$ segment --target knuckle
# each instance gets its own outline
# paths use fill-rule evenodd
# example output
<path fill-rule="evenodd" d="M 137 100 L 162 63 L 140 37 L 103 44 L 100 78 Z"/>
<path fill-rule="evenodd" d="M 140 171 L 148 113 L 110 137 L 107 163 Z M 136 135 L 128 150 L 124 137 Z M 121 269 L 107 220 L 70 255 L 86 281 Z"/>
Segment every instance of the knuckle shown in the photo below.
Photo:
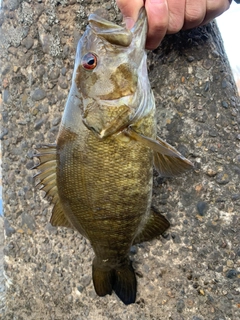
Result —
<path fill-rule="evenodd" d="M 169 22 L 168 29 L 168 33 L 175 33 L 179 32 L 182 29 L 183 25 L 183 21 L 171 19 L 170 17 Z"/>
<path fill-rule="evenodd" d="M 207 10 L 212 12 L 216 12 L 216 13 L 220 14 L 229 9 L 230 5 L 231 2 L 227 0 L 215 1 L 211 0 L 211 1 L 209 0 L 207 3 Z"/>
<path fill-rule="evenodd" d="M 185 20 L 191 23 L 196 23 L 200 22 L 204 19 L 205 13 L 206 12 L 203 12 L 202 8 L 193 6 L 195 7 L 186 8 Z"/>

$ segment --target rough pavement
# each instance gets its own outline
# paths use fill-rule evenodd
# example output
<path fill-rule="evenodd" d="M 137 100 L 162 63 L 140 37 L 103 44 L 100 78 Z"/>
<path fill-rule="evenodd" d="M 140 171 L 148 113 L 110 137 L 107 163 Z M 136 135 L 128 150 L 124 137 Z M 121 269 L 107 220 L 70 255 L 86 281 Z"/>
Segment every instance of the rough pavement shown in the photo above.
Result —
<path fill-rule="evenodd" d="M 5 213 L 5 253 L 4 271 L 7 278 L 7 290 L 2 315 L 3 319 L 67 319 L 71 320 L 90 319 L 100 319 L 221 320 L 236 320 L 240 318 L 240 245 L 239 212 L 240 200 L 239 177 L 240 171 L 239 100 L 227 60 L 222 48 L 222 43 L 214 24 L 189 32 L 167 37 L 158 51 L 149 54 L 149 73 L 157 104 L 159 135 L 175 146 L 186 156 L 195 163 L 195 170 L 183 176 L 171 179 L 162 179 L 156 175 L 154 180 L 153 203 L 171 221 L 171 228 L 165 236 L 148 243 L 144 243 L 132 248 L 131 255 L 138 279 L 137 303 L 127 307 L 120 302 L 115 295 L 100 298 L 95 294 L 91 279 L 91 265 L 93 253 L 88 242 L 76 232 L 62 228 L 53 228 L 49 223 L 51 209 L 41 193 L 35 190 L 32 177 L 33 155 L 35 147 L 44 142 L 54 142 L 71 81 L 76 44 L 85 27 L 88 14 L 96 9 L 106 8 L 112 20 L 120 21 L 121 17 L 117 11 L 114 1 L 72 1 L 40 0 L 36 2 L 15 0 L 5 0 L 0 15 L 0 41 L 2 100 L 1 133 L 3 161 L 3 178 Z"/>

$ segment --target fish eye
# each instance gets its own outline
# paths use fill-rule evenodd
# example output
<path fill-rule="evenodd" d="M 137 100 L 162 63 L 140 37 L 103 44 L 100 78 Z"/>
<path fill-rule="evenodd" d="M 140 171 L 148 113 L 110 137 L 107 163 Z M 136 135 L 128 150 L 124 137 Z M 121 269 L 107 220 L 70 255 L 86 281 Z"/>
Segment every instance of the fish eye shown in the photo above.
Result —
<path fill-rule="evenodd" d="M 81 64 L 83 68 L 89 70 L 93 70 L 97 65 L 97 56 L 94 54 L 90 52 L 86 54 L 85 54 L 82 59 Z"/>

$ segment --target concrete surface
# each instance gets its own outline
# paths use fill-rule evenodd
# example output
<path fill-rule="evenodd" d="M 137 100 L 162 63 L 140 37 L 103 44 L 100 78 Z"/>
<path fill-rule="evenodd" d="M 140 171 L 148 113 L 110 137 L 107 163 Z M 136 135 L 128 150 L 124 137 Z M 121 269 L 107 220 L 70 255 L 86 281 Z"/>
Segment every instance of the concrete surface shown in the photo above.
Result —
<path fill-rule="evenodd" d="M 5 0 L 0 15 L 0 41 L 2 100 L 1 133 L 3 162 L 3 198 L 5 206 L 5 223 L 4 270 L 7 288 L 1 313 L 2 319 L 49 319 L 60 320 L 101 319 L 220 320 L 236 320 L 240 318 L 240 248 L 239 211 L 240 201 L 239 178 L 240 170 L 239 99 L 218 31 L 214 24 L 166 38 L 159 50 L 149 54 L 149 72 L 157 103 L 159 135 L 175 146 L 186 156 L 195 163 L 195 170 L 183 176 L 170 179 L 162 179 L 155 174 L 153 197 L 153 203 L 171 221 L 171 228 L 165 236 L 148 243 L 144 243 L 132 248 L 131 256 L 138 280 L 138 291 L 136 303 L 127 307 L 120 302 L 115 295 L 100 298 L 95 294 L 91 279 L 91 265 L 93 253 L 88 242 L 76 232 L 62 228 L 53 228 L 49 223 L 51 209 L 41 193 L 35 190 L 32 175 L 33 155 L 35 147 L 43 143 L 54 142 L 71 81 L 76 44 L 85 27 L 88 14 L 96 9 L 106 8 L 112 20 L 120 21 L 121 17 L 117 11 L 114 1 L 69 1 L 43 0 L 33 1 Z"/>

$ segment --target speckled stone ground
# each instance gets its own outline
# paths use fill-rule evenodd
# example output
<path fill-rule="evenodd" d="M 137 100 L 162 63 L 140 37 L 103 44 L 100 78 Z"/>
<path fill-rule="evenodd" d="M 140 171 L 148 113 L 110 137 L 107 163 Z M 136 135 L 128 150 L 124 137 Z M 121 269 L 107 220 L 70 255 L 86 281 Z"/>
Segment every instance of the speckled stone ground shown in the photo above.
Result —
<path fill-rule="evenodd" d="M 0 317 L 3 317 L 5 301 L 5 285 L 4 268 L 3 269 L 4 262 L 4 256 L 3 252 L 4 246 L 4 234 L 3 219 L 4 218 L 0 217 Z"/>
<path fill-rule="evenodd" d="M 115 295 L 100 298 L 95 294 L 91 280 L 91 266 L 93 253 L 88 242 L 76 232 L 62 228 L 55 229 L 49 223 L 51 209 L 41 193 L 35 190 L 32 177 L 33 155 L 35 147 L 44 142 L 54 142 L 71 81 L 76 44 L 86 25 L 86 17 L 95 9 L 106 8 L 112 20 L 122 20 L 113 1 L 68 1 L 42 0 L 35 1 L 5 0 L 0 15 L 0 56 L 2 97 L 1 133 L 3 161 L 3 179 L 5 214 L 4 270 L 7 288 L 1 315 L 3 319 L 49 319 L 60 320 L 101 319 L 220 320 L 236 320 L 240 318 L 240 239 L 239 216 L 240 200 L 239 177 L 240 173 L 239 100 L 227 60 L 215 24 L 189 32 L 167 37 L 159 50 L 149 54 L 149 75 L 156 99 L 159 135 L 177 148 L 195 163 L 195 170 L 180 177 L 169 179 L 162 179 L 155 174 L 153 196 L 153 203 L 171 221 L 171 227 L 164 237 L 131 248 L 131 256 L 138 280 L 138 291 L 136 303 L 127 307 L 120 302 Z"/>

